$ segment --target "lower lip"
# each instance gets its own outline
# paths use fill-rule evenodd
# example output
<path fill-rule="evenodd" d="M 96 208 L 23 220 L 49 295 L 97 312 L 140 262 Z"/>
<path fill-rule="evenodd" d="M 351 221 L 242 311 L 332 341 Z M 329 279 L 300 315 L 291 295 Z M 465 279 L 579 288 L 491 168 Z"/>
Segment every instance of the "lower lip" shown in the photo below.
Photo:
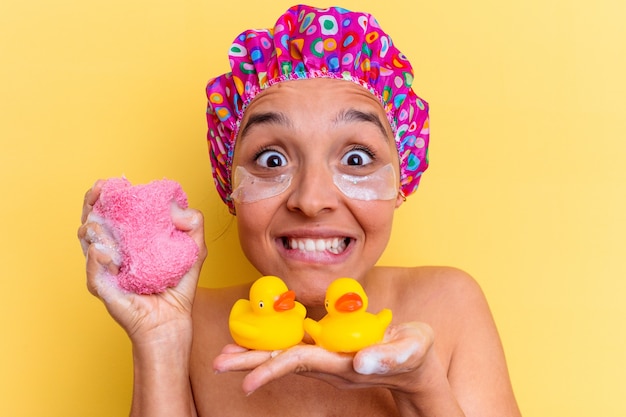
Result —
<path fill-rule="evenodd" d="M 342 253 L 336 254 L 326 251 L 321 252 L 317 251 L 303 251 L 296 249 L 287 249 L 284 247 L 282 239 L 277 239 L 276 244 L 281 255 L 288 260 L 311 264 L 328 264 L 328 265 L 341 263 L 345 261 L 352 249 L 354 242 L 351 242 Z"/>

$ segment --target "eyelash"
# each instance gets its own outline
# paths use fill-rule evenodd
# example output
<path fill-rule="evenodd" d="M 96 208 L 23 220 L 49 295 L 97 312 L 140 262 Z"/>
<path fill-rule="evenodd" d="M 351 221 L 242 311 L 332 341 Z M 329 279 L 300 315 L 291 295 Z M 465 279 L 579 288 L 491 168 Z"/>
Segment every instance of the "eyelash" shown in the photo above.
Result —
<path fill-rule="evenodd" d="M 346 155 L 351 152 L 356 151 L 361 151 L 366 153 L 373 161 L 377 159 L 375 153 L 369 146 L 360 144 L 353 144 L 350 148 L 346 153 Z M 264 145 L 259 148 L 253 155 L 253 160 L 256 161 L 265 153 L 269 151 L 282 153 L 271 146 Z"/>
<path fill-rule="evenodd" d="M 258 160 L 261 155 L 268 151 L 271 151 L 281 153 L 281 152 L 270 146 L 262 145 L 264 146 L 259 147 L 259 148 L 253 155 L 253 160 L 256 161 Z"/>
<path fill-rule="evenodd" d="M 376 159 L 376 155 L 374 151 L 369 147 L 366 145 L 359 144 L 355 144 L 353 145 L 352 145 L 347 153 L 354 151 L 362 151 L 366 153 L 374 160 Z"/>

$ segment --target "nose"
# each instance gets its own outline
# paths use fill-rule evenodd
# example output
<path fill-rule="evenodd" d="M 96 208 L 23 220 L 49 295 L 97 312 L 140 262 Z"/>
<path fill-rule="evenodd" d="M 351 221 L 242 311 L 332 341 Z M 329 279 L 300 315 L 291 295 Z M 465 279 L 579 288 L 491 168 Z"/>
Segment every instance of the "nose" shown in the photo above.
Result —
<path fill-rule="evenodd" d="M 337 208 L 340 200 L 339 191 L 334 184 L 333 179 L 333 175 L 329 167 L 326 167 L 321 164 L 317 164 L 300 170 L 296 175 L 289 190 L 290 194 L 287 201 L 287 206 L 290 211 L 300 212 L 308 217 L 314 217 L 322 213 L 331 211 Z"/>

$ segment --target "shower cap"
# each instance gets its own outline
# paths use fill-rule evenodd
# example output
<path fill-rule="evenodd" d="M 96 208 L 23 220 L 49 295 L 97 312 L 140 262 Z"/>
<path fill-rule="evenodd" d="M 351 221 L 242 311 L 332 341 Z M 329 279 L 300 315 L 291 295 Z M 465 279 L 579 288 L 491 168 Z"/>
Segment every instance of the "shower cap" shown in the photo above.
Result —
<path fill-rule="evenodd" d="M 206 90 L 208 100 L 207 115 L 209 152 L 215 186 L 220 196 L 233 214 L 231 170 L 236 137 L 246 108 L 256 95 L 269 87 L 282 81 L 315 78 L 333 78 L 353 82 L 367 89 L 379 100 L 385 111 L 395 137 L 400 163 L 400 191 L 405 197 L 416 190 L 422 174 L 428 165 L 429 124 L 427 103 L 416 95 L 411 87 L 414 77 L 411 64 L 397 48 L 372 15 L 334 7 L 323 9 L 297 4 L 280 16 L 272 29 L 249 29 L 236 37 L 229 50 L 230 72 L 209 80 Z"/>

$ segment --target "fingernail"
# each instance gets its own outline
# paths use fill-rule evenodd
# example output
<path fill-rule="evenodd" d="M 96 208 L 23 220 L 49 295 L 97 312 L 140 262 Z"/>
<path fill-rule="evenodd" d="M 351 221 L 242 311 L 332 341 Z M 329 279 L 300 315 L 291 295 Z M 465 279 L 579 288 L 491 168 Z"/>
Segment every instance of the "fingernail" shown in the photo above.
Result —
<path fill-rule="evenodd" d="M 195 213 L 191 216 L 190 221 L 190 226 L 194 228 L 195 228 L 198 226 L 199 226 L 201 218 L 198 214 Z"/>
<path fill-rule="evenodd" d="M 91 228 L 88 228 L 87 231 L 86 236 L 90 243 L 96 244 L 101 242 L 100 236 Z"/>

